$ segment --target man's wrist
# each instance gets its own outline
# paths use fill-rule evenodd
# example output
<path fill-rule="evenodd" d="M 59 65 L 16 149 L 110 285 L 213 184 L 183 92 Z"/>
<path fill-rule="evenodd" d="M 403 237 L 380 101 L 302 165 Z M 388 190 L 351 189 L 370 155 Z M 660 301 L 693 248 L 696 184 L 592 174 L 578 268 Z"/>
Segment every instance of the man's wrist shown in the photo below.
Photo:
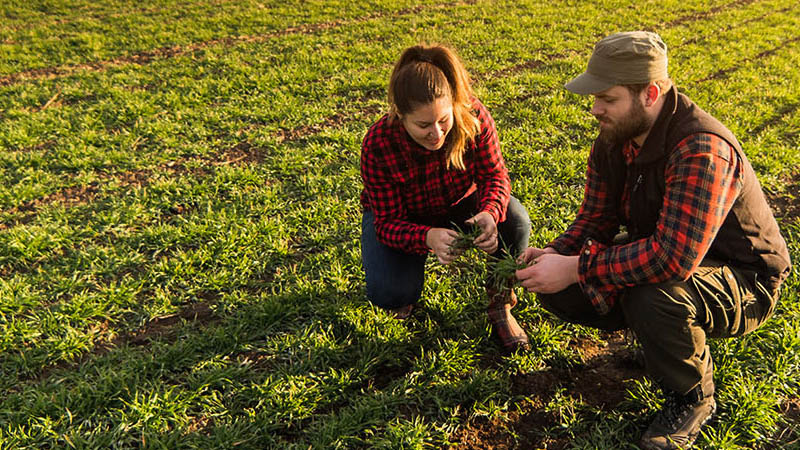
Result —
<path fill-rule="evenodd" d="M 571 258 L 572 266 L 570 270 L 570 273 L 572 277 L 571 284 L 577 284 L 579 281 L 579 261 L 580 257 L 577 255 L 569 257 Z"/>

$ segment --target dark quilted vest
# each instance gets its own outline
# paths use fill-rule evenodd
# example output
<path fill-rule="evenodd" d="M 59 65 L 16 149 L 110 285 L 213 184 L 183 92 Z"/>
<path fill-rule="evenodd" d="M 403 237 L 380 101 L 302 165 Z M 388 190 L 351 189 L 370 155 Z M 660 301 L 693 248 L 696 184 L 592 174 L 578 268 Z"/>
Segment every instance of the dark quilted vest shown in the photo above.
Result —
<path fill-rule="evenodd" d="M 594 162 L 602 177 L 608 181 L 611 198 L 618 202 L 622 197 L 622 190 L 626 185 L 630 187 L 630 222 L 626 223 L 619 202 L 616 206 L 620 222 L 626 225 L 631 238 L 640 239 L 653 234 L 664 199 L 665 189 L 665 165 L 669 155 L 684 138 L 695 133 L 713 133 L 726 141 L 736 150 L 742 165 L 742 178 L 743 188 L 718 232 L 706 256 L 744 269 L 756 271 L 762 281 L 774 288 L 790 273 L 790 259 L 787 246 L 781 234 L 752 167 L 733 134 L 717 120 L 694 104 L 691 100 L 673 87 L 667 95 L 665 104 L 638 156 L 629 167 L 625 164 L 621 146 L 609 146 L 596 141 L 593 153 Z"/>

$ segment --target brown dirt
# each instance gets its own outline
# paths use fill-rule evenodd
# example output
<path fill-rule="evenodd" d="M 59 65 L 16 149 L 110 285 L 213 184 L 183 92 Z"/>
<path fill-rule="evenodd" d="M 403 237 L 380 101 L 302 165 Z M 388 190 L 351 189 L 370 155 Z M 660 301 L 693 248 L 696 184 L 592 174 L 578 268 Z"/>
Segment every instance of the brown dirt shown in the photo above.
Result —
<path fill-rule="evenodd" d="M 279 142 L 292 141 L 296 141 L 318 133 L 325 129 L 340 126 L 348 122 L 349 118 L 354 115 L 351 113 L 344 113 L 338 112 L 327 118 L 320 123 L 311 125 L 305 125 L 289 130 L 280 130 L 275 134 Z M 359 115 L 365 115 L 369 116 L 379 113 L 382 107 L 376 106 L 372 106 L 361 111 Z M 378 97 L 369 97 L 355 101 L 357 102 L 366 103 L 367 101 Z"/>
<path fill-rule="evenodd" d="M 780 407 L 782 414 L 784 414 L 790 423 L 795 423 L 800 424 L 800 398 L 792 398 L 786 400 Z"/>
<path fill-rule="evenodd" d="M 14 151 L 21 153 L 27 153 L 36 151 L 45 150 L 52 148 L 56 144 L 56 140 L 47 140 L 47 141 L 31 146 L 19 149 Z"/>
<path fill-rule="evenodd" d="M 504 449 L 521 448 L 544 449 L 564 449 L 568 443 L 564 440 L 543 439 L 539 434 L 542 429 L 558 425 L 557 419 L 553 414 L 546 412 L 544 408 L 558 389 L 564 388 L 574 397 L 579 397 L 587 405 L 604 410 L 610 410 L 622 401 L 626 394 L 625 381 L 644 377 L 644 370 L 633 361 L 622 332 L 603 334 L 604 343 L 583 339 L 571 342 L 570 346 L 580 353 L 584 362 L 580 367 L 567 369 L 553 368 L 534 373 L 517 375 L 513 380 L 512 391 L 514 395 L 527 396 L 532 401 L 519 405 L 522 411 L 509 413 L 505 419 L 493 419 L 477 418 L 455 433 L 450 440 L 456 444 L 451 448 L 466 449 Z M 519 442 L 514 439 L 514 433 L 519 437 Z"/>
<path fill-rule="evenodd" d="M 800 440 L 800 398 L 796 397 L 785 400 L 778 408 L 779 412 L 784 416 L 784 421 L 785 425 L 780 428 L 773 436 L 769 445 L 764 447 L 768 449 L 776 449 L 795 448 L 791 445 L 797 445 Z"/>
<path fill-rule="evenodd" d="M 774 194 L 768 193 L 767 197 L 770 205 L 776 218 L 782 221 L 794 221 L 800 218 L 800 198 L 797 194 L 800 190 L 800 171 L 794 175 L 793 179 L 787 182 L 788 188 L 785 190 L 788 194 Z M 790 196 L 788 192 L 794 193 L 794 196 Z"/>
<path fill-rule="evenodd" d="M 209 304 L 204 302 L 190 304 L 180 311 L 176 313 L 158 317 L 152 319 L 143 327 L 133 332 L 114 339 L 110 345 L 112 347 L 116 347 L 122 344 L 141 345 L 148 344 L 151 340 L 166 336 L 174 332 L 175 326 L 184 321 L 188 321 L 197 323 L 197 325 L 204 325 L 212 322 L 214 318 L 213 312 Z"/>
<path fill-rule="evenodd" d="M 565 53 L 557 53 L 555 54 L 549 54 L 540 59 L 526 61 L 517 65 L 486 74 L 477 76 L 476 80 L 500 78 L 504 77 L 527 70 L 534 70 L 548 63 L 558 59 L 564 59 L 569 55 Z"/>
<path fill-rule="evenodd" d="M 691 13 L 677 18 L 669 22 L 664 25 L 665 28 L 677 26 L 705 19 L 714 15 L 722 11 L 726 11 L 730 9 L 754 3 L 757 0 L 736 0 L 725 5 L 718 6 L 702 12 Z"/>
<path fill-rule="evenodd" d="M 24 213 L 13 222 L 0 222 L 0 231 L 21 224 L 26 224 L 32 221 L 43 206 L 58 203 L 68 207 L 85 204 L 93 200 L 100 190 L 101 186 L 115 180 L 120 183 L 127 186 L 143 186 L 148 183 L 148 179 L 152 172 L 148 170 L 139 170 L 117 174 L 110 174 L 102 175 L 98 181 L 85 185 L 67 187 L 58 191 L 24 203 L 17 207 L 13 207 L 3 212 L 10 214 Z"/>

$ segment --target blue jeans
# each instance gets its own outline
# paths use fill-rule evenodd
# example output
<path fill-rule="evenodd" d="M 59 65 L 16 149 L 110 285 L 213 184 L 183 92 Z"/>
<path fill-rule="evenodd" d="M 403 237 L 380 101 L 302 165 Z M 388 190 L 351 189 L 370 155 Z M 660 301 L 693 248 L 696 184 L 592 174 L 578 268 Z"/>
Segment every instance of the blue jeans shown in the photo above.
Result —
<path fill-rule="evenodd" d="M 383 308 L 392 309 L 401 307 L 417 302 L 421 295 L 424 282 L 424 267 L 427 255 L 408 254 L 388 246 L 378 241 L 374 224 L 374 213 L 366 209 L 363 214 L 361 243 L 362 253 L 362 264 L 366 278 L 367 298 L 375 305 Z M 511 196 L 508 207 L 505 221 L 498 224 L 500 246 L 493 256 L 501 256 L 505 244 L 511 253 L 517 255 L 528 246 L 531 225 L 527 209 L 515 198 Z M 452 206 L 446 217 L 434 226 L 445 226 L 452 222 L 464 228 L 464 221 L 478 213 L 477 193 Z"/>

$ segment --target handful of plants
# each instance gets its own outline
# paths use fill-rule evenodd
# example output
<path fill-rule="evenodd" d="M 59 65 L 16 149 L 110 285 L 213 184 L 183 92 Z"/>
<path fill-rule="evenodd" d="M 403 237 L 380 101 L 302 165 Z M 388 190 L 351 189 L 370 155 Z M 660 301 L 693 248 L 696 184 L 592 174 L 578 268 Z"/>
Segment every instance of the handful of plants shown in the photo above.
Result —
<path fill-rule="evenodd" d="M 452 224 L 459 235 L 450 243 L 451 252 L 456 253 L 460 253 L 475 247 L 474 240 L 482 234 L 482 229 L 476 225 L 470 225 L 467 230 L 463 230 L 456 225 Z"/>
<path fill-rule="evenodd" d="M 489 279 L 489 288 L 492 289 L 504 298 L 506 298 L 516 283 L 515 272 L 528 266 L 523 262 L 518 262 L 516 256 L 511 254 L 508 249 L 504 249 L 501 257 L 495 257 L 490 255 L 487 264 L 489 272 L 488 281 Z"/>
<path fill-rule="evenodd" d="M 517 262 L 517 258 L 505 247 L 501 257 L 496 257 L 489 254 L 487 259 L 488 281 L 487 288 L 494 291 L 496 295 L 500 295 L 504 298 L 508 298 L 511 290 L 516 282 L 515 275 L 515 271 L 526 267 L 525 263 Z M 464 252 L 470 249 L 475 248 L 474 241 L 483 231 L 477 226 L 472 226 L 466 230 L 460 229 L 457 225 L 453 225 L 458 234 L 451 244 L 452 251 L 457 252 Z"/>

